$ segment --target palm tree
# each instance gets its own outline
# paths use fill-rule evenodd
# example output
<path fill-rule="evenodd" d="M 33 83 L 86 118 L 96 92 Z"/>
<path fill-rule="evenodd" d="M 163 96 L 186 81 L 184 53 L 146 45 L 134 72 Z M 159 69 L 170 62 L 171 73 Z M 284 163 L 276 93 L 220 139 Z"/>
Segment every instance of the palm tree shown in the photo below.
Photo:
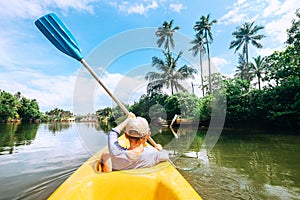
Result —
<path fill-rule="evenodd" d="M 171 89 L 172 96 L 174 93 L 174 89 L 177 93 L 180 89 L 182 91 L 186 91 L 186 90 L 179 82 L 180 80 L 184 80 L 189 78 L 193 78 L 193 74 L 197 72 L 196 70 L 186 65 L 183 66 L 178 69 L 177 68 L 177 63 L 182 54 L 182 52 L 179 53 L 176 58 L 172 57 L 172 54 L 169 52 L 163 52 L 165 56 L 166 60 L 165 61 L 157 57 L 153 57 L 152 60 L 152 66 L 157 68 L 157 69 L 162 72 L 148 72 L 145 78 L 145 79 L 150 81 L 147 87 L 148 94 L 152 92 L 156 89 L 160 90 L 164 85 L 168 88 L 172 88 Z"/>
<path fill-rule="evenodd" d="M 229 49 L 235 48 L 235 54 L 243 45 L 243 49 L 242 54 L 246 61 L 247 67 L 249 63 L 248 56 L 248 50 L 250 42 L 253 46 L 254 46 L 258 48 L 262 48 L 262 44 L 261 44 L 257 41 L 260 40 L 265 36 L 261 34 L 256 34 L 258 31 L 264 28 L 265 27 L 261 26 L 254 25 L 254 22 L 248 23 L 250 22 L 247 22 L 242 25 L 242 26 L 232 33 L 232 34 L 235 38 L 235 40 L 230 43 L 230 45 Z"/>
<path fill-rule="evenodd" d="M 202 35 L 198 34 L 196 34 L 195 39 L 191 41 L 191 44 L 195 45 L 190 49 L 188 50 L 192 51 L 192 55 L 196 57 L 199 52 L 200 64 L 201 80 L 203 96 L 204 98 L 204 92 L 203 73 L 202 58 L 202 54 L 205 53 L 204 40 Z"/>
<path fill-rule="evenodd" d="M 251 63 L 251 69 L 252 69 L 254 74 L 257 76 L 258 80 L 259 90 L 261 90 L 261 77 L 262 73 L 265 68 L 266 64 L 265 59 L 265 57 L 258 56 L 258 57 L 252 59 L 254 59 L 254 63 Z"/>
<path fill-rule="evenodd" d="M 243 55 L 241 54 L 239 54 L 238 65 L 236 66 L 237 68 L 235 72 L 236 72 L 235 77 L 238 77 L 249 82 L 249 84 L 252 79 L 252 75 L 249 68 L 247 67 L 247 63 Z"/>
<path fill-rule="evenodd" d="M 179 30 L 180 28 L 181 27 L 177 26 L 173 28 L 172 28 L 174 20 L 172 19 L 169 23 L 166 21 L 164 21 L 161 27 L 158 27 L 158 29 L 155 33 L 156 36 L 160 38 L 157 40 L 157 44 L 159 48 L 160 47 L 164 44 L 164 49 L 168 51 L 166 52 L 170 52 L 170 45 L 173 49 L 175 46 L 173 36 L 176 30 Z"/>
<path fill-rule="evenodd" d="M 210 93 L 212 93 L 211 80 L 211 69 L 210 58 L 209 43 L 212 43 L 213 39 L 212 33 L 211 30 L 213 24 L 217 22 L 217 20 L 213 19 L 215 20 L 210 21 L 210 14 L 208 14 L 207 17 L 203 16 L 200 17 L 200 20 L 195 23 L 194 27 L 193 27 L 196 32 L 197 30 L 197 34 L 202 35 L 205 40 L 204 42 L 206 45 L 208 59 L 209 75 L 209 89 Z"/>
<path fill-rule="evenodd" d="M 243 80 L 242 85 L 246 92 L 247 91 L 249 90 L 250 83 L 253 77 L 252 73 L 251 73 L 246 61 L 243 55 L 241 54 L 239 54 L 239 58 L 237 68 L 235 72 L 236 72 L 235 77 L 237 77 Z"/>

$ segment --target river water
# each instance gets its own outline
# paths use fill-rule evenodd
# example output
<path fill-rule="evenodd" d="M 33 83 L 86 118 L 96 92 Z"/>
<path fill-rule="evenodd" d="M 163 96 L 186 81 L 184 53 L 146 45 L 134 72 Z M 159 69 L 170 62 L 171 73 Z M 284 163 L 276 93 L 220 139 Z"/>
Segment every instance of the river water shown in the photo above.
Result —
<path fill-rule="evenodd" d="M 218 141 L 210 151 L 203 147 L 206 130 L 193 131 L 188 128 L 184 129 L 174 130 L 179 135 L 177 140 L 169 129 L 157 130 L 157 134 L 153 134 L 154 140 L 163 145 L 170 153 L 171 159 L 181 173 L 191 184 L 203 199 L 211 200 L 236 199 L 300 199 L 300 136 L 284 131 L 260 131 L 237 129 L 223 130 Z M 108 129 L 94 123 L 59 123 L 55 124 L 0 124 L 0 199 L 45 199 L 89 157 L 106 145 Z"/>

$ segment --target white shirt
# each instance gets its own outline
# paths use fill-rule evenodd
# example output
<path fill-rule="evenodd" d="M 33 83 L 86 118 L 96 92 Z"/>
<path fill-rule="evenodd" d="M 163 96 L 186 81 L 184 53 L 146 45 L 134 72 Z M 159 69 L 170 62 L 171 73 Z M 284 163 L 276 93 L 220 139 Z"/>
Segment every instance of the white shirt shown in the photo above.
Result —
<path fill-rule="evenodd" d="M 168 152 L 163 150 L 164 151 L 159 151 L 153 147 L 151 146 L 146 146 L 144 147 L 144 151 L 139 155 L 133 153 L 129 151 L 128 150 L 128 149 L 121 146 L 120 145 L 118 141 L 118 137 L 120 133 L 119 129 L 114 128 L 109 134 L 108 139 L 108 146 L 112 161 L 112 169 L 115 170 L 123 170 L 139 168 L 151 167 L 155 165 L 160 162 L 165 161 L 169 159 Z"/>

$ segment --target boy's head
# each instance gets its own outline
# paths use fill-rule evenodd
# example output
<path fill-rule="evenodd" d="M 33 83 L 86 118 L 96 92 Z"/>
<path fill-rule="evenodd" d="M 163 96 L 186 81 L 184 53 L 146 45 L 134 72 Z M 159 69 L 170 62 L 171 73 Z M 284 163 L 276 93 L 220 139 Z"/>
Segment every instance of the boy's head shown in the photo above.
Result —
<path fill-rule="evenodd" d="M 127 135 L 131 137 L 142 138 L 146 137 L 150 131 L 150 129 L 148 123 L 146 119 L 141 117 L 138 117 L 130 119 L 126 126 L 126 131 Z"/>

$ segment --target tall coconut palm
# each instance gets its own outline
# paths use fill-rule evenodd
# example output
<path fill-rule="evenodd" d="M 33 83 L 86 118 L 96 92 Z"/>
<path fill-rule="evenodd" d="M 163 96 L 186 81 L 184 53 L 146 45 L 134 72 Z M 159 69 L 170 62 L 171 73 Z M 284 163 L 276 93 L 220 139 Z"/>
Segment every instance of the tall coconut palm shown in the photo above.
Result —
<path fill-rule="evenodd" d="M 160 47 L 164 44 L 164 49 L 168 51 L 166 52 L 170 52 L 170 45 L 173 49 L 175 46 L 173 36 L 176 30 L 178 30 L 181 28 L 178 26 L 172 27 L 173 25 L 174 20 L 172 19 L 169 23 L 166 21 L 165 20 L 160 28 L 159 26 L 157 30 L 155 33 L 156 36 L 160 38 L 157 40 L 157 44 L 159 48 Z"/>
<path fill-rule="evenodd" d="M 210 21 L 210 14 L 209 14 L 205 17 L 206 16 L 201 16 L 199 21 L 196 22 L 193 28 L 196 32 L 197 30 L 197 34 L 202 35 L 205 41 L 207 53 L 208 58 L 209 76 L 209 89 L 210 93 L 212 93 L 211 80 L 211 72 L 210 55 L 209 44 L 212 43 L 213 39 L 212 32 L 211 33 L 212 25 L 218 21 L 214 19 L 215 20 Z"/>
<path fill-rule="evenodd" d="M 258 79 L 258 82 L 259 90 L 261 90 L 261 79 L 263 71 L 264 70 L 266 65 L 265 58 L 266 57 L 257 56 L 259 57 L 253 58 L 254 62 L 255 63 L 251 63 L 251 70 L 253 70 L 253 74 L 255 74 Z"/>
<path fill-rule="evenodd" d="M 178 69 L 177 63 L 182 54 L 182 52 L 179 53 L 176 58 L 172 57 L 172 54 L 169 52 L 163 52 L 165 56 L 165 61 L 157 57 L 153 57 L 152 60 L 152 66 L 157 68 L 160 72 L 148 72 L 145 78 L 145 79 L 150 81 L 147 87 L 148 94 L 153 91 L 150 90 L 153 89 L 160 89 L 164 86 L 167 88 L 171 88 L 171 93 L 174 94 L 174 90 L 177 92 L 181 90 L 182 91 L 186 91 L 186 90 L 179 82 L 179 81 L 194 77 L 193 74 L 196 73 L 196 70 L 186 65 L 183 66 Z"/>
<path fill-rule="evenodd" d="M 248 56 L 249 58 L 248 54 L 249 44 L 251 44 L 256 47 L 258 48 L 262 48 L 262 43 L 261 45 L 258 41 L 265 37 L 265 36 L 261 34 L 257 34 L 258 31 L 264 29 L 264 28 L 265 27 L 261 26 L 254 25 L 254 22 L 248 23 L 250 22 L 245 22 L 241 27 L 237 28 L 238 29 L 231 34 L 235 37 L 235 40 L 231 41 L 229 48 L 230 49 L 235 48 L 235 54 L 242 46 L 243 48 L 242 54 L 246 61 L 247 67 L 249 63 Z"/>
<path fill-rule="evenodd" d="M 200 66 L 201 79 L 202 91 L 204 97 L 204 91 L 203 74 L 202 57 L 203 53 L 205 53 L 204 40 L 202 35 L 198 34 L 196 34 L 195 39 L 191 41 L 191 44 L 193 44 L 193 47 L 190 49 L 188 50 L 192 51 L 192 55 L 196 57 L 199 52 Z"/>

